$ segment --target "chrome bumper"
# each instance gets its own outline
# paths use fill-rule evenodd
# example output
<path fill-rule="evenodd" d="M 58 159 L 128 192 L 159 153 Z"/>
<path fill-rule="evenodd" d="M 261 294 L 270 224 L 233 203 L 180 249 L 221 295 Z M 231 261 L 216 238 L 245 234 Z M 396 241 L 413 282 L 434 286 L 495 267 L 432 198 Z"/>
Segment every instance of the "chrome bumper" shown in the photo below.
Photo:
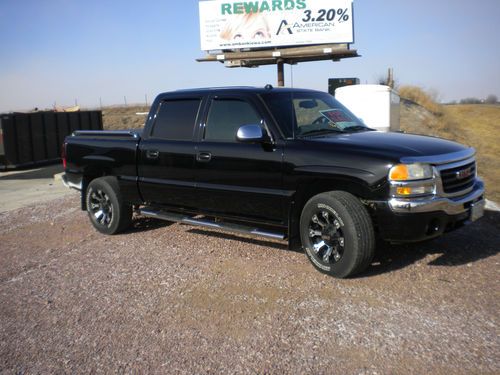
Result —
<path fill-rule="evenodd" d="M 484 182 L 478 177 L 472 191 L 467 194 L 467 195 L 455 198 L 446 198 L 435 196 L 431 198 L 409 199 L 393 198 L 388 201 L 389 206 L 392 211 L 396 213 L 421 213 L 442 211 L 449 215 L 457 215 L 467 211 L 473 206 L 485 206 L 484 191 Z"/>
<path fill-rule="evenodd" d="M 68 188 L 70 188 L 81 191 L 82 189 L 82 182 L 78 183 L 79 184 L 69 181 L 67 176 L 65 172 L 62 176 L 62 181 L 64 186 Z"/>

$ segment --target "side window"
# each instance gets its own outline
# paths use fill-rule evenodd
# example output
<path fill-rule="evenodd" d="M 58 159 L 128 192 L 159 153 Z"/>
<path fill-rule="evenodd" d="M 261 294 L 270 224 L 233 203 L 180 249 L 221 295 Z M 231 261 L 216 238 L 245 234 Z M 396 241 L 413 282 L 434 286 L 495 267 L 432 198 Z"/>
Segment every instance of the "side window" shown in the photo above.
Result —
<path fill-rule="evenodd" d="M 155 138 L 159 138 L 171 140 L 178 140 L 191 141 L 193 136 L 193 131 L 198 113 L 201 101 L 200 99 L 182 99 L 180 100 L 169 100 L 161 102 L 156 118 L 151 136 Z"/>
<path fill-rule="evenodd" d="M 211 104 L 205 129 L 204 140 L 227 141 L 235 141 L 237 131 L 240 126 L 250 124 L 261 124 L 261 117 L 248 102 L 236 99 L 214 99 Z"/>

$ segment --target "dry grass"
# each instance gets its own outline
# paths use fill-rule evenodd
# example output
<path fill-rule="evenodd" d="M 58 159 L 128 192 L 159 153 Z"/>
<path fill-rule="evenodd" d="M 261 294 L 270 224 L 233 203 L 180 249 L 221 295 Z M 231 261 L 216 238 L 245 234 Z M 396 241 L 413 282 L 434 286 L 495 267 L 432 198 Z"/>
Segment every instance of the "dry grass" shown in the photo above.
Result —
<path fill-rule="evenodd" d="M 442 115 L 443 110 L 442 106 L 437 103 L 432 97 L 432 95 L 426 92 L 422 89 L 418 87 L 414 86 L 401 86 L 398 91 L 401 97 L 416 103 L 423 107 L 430 112 L 438 116 Z"/>
<path fill-rule="evenodd" d="M 446 107 L 447 118 L 449 119 L 449 126 L 453 126 L 450 130 L 453 139 L 476 148 L 480 175 L 485 179 L 488 198 L 500 203 L 500 134 L 497 129 L 500 124 L 500 106 L 496 105 L 454 105 Z"/>
<path fill-rule="evenodd" d="M 150 107 L 144 106 L 129 106 L 125 107 L 121 106 L 114 106 L 112 107 L 107 107 L 103 109 L 103 125 L 104 129 L 109 130 L 132 129 L 143 128 L 147 115 L 137 115 L 136 113 L 148 112 Z"/>

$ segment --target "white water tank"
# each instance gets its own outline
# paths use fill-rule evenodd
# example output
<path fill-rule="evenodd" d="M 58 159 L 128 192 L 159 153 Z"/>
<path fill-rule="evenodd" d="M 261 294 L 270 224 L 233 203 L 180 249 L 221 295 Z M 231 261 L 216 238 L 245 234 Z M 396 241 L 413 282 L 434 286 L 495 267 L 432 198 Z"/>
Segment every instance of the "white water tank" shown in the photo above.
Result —
<path fill-rule="evenodd" d="M 340 87 L 335 90 L 335 98 L 345 106 L 359 118 L 369 127 L 382 131 L 400 131 L 400 98 L 398 93 L 389 86 L 379 85 L 367 85 L 356 85 Z"/>

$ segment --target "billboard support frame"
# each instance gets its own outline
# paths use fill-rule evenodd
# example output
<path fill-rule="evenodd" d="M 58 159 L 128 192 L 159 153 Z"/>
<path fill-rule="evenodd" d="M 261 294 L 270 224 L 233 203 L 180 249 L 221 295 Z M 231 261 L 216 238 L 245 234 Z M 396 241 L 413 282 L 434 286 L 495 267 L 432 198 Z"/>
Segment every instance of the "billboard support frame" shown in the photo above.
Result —
<path fill-rule="evenodd" d="M 284 86 L 285 82 L 284 77 L 284 64 L 294 65 L 303 62 L 321 61 L 330 60 L 335 62 L 345 58 L 349 58 L 360 57 L 355 49 L 350 49 L 349 44 L 323 44 L 298 47 L 292 47 L 243 51 L 239 50 L 231 51 L 223 51 L 219 53 L 208 53 L 205 57 L 199 58 L 195 61 L 202 62 L 219 62 L 230 68 L 243 67 L 251 68 L 268 65 L 277 65 L 277 80 L 278 86 Z"/>

